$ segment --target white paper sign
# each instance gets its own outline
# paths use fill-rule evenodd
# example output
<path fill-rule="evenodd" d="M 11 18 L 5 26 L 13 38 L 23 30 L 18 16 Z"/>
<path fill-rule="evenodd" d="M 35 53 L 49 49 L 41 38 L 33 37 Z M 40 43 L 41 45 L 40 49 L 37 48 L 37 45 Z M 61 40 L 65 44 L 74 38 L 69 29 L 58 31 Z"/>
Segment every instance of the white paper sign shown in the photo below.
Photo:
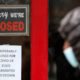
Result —
<path fill-rule="evenodd" d="M 22 47 L 21 46 L 9 45 L 0 45 L 0 80 L 21 80 L 21 63 L 22 59 L 21 57 L 22 53 L 21 55 L 22 51 Z"/>

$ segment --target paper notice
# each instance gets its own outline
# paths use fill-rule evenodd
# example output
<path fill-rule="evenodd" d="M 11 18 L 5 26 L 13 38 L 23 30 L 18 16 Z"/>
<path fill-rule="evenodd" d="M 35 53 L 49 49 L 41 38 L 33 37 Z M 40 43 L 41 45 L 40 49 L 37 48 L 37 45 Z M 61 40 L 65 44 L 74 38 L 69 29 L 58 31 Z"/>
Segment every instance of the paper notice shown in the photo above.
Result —
<path fill-rule="evenodd" d="M 21 57 L 22 53 L 21 55 L 22 52 L 22 50 L 21 46 L 9 45 L 0 45 L 0 80 L 21 80 L 21 63 L 22 59 Z"/>

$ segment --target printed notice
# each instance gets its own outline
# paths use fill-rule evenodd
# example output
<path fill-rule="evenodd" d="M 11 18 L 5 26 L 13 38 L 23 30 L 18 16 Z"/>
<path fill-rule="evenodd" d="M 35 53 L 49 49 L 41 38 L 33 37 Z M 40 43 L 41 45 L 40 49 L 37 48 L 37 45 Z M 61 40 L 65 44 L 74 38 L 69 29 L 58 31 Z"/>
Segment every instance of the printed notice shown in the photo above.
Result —
<path fill-rule="evenodd" d="M 21 56 L 22 50 L 21 46 L 7 45 L 0 45 L 0 80 L 21 80 L 21 62 L 22 60 Z"/>

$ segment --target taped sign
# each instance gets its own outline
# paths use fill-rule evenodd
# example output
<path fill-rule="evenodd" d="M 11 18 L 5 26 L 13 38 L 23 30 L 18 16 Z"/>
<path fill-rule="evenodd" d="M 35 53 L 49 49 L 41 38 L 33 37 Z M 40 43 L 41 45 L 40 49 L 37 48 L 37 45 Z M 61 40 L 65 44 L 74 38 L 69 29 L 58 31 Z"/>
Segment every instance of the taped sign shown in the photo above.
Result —
<path fill-rule="evenodd" d="M 21 70 L 22 64 L 21 66 L 22 62 L 22 47 L 18 45 L 0 45 L 0 80 L 21 80 Z"/>
<path fill-rule="evenodd" d="M 11 5 L 4 7 L 5 6 L 0 6 L 0 35 L 2 35 L 3 36 L 8 34 L 9 35 L 13 36 L 16 35 L 14 36 L 19 35 L 29 35 L 29 6 L 27 5 L 28 6 L 20 5 L 15 6 L 17 5 L 13 6 L 9 6 Z"/>

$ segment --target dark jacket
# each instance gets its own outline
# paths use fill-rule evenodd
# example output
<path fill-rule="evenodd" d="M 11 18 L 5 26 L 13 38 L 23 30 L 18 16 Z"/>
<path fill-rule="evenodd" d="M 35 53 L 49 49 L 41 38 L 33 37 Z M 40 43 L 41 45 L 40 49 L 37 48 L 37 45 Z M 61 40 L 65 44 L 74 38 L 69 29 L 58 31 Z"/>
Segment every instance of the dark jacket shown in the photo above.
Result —
<path fill-rule="evenodd" d="M 68 41 L 73 48 L 77 54 L 78 56 L 80 53 L 80 7 L 78 7 L 72 10 L 64 17 L 60 23 L 60 26 L 58 30 L 61 35 L 64 39 Z M 79 54 L 78 55 L 78 53 L 79 53 Z"/>

